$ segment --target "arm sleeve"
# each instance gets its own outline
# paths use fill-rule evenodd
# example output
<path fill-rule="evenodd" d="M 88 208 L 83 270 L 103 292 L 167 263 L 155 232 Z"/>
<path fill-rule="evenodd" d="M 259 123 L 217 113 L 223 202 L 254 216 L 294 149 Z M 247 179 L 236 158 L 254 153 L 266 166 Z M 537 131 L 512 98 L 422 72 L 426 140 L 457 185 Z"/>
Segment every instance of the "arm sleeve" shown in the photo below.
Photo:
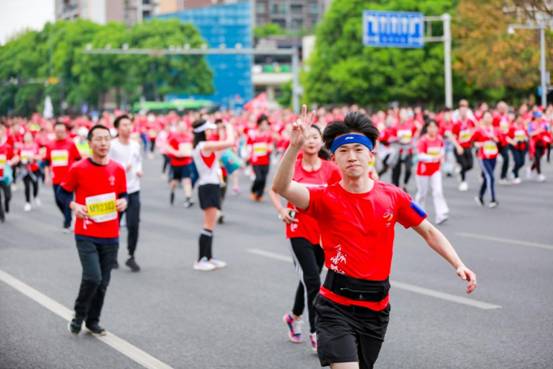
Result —
<path fill-rule="evenodd" d="M 427 214 L 419 205 L 414 202 L 408 194 L 401 190 L 398 190 L 397 195 L 397 220 L 404 228 L 408 228 L 416 226 L 420 224 L 423 220 L 427 218 Z"/>
<path fill-rule="evenodd" d="M 77 186 L 78 181 L 78 170 L 75 165 L 72 165 L 67 173 L 60 186 L 60 188 L 63 188 L 66 192 L 71 193 L 75 191 Z"/>
<path fill-rule="evenodd" d="M 308 208 L 303 211 L 303 213 L 315 218 L 319 217 L 322 214 L 324 193 L 327 188 L 319 187 L 308 188 L 310 196 Z"/>
<path fill-rule="evenodd" d="M 73 193 L 68 191 L 62 187 L 60 186 L 57 190 L 57 196 L 61 203 L 63 203 L 68 208 L 70 204 L 73 199 Z"/>

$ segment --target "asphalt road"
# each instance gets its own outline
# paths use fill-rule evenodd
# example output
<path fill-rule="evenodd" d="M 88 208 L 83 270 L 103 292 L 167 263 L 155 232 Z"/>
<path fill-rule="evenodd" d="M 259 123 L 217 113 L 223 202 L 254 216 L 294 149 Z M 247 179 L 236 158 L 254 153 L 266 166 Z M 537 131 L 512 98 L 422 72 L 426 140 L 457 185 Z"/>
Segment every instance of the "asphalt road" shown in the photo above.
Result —
<path fill-rule="evenodd" d="M 133 350 L 117 342 L 110 345 L 87 334 L 74 337 L 67 332 L 64 317 L 71 308 L 79 286 L 81 269 L 72 236 L 61 232 L 62 218 L 55 207 L 51 188 L 41 188 L 43 206 L 29 213 L 23 213 L 23 194 L 21 189 L 14 193 L 13 209 L 4 225 L 0 225 L 0 369 L 145 368 L 319 368 L 318 360 L 306 344 L 289 344 L 281 317 L 291 306 L 297 280 L 281 225 L 269 203 L 257 204 L 247 200 L 248 179 L 242 178 L 242 196 L 228 196 L 224 206 L 227 223 L 215 229 L 214 254 L 230 264 L 226 269 L 209 273 L 196 272 L 192 269 L 201 222 L 199 207 L 184 209 L 181 196 L 177 205 L 169 207 L 167 185 L 159 176 L 160 162 L 156 160 L 145 160 L 146 177 L 143 181 L 141 235 L 136 258 L 143 270 L 133 274 L 124 266 L 113 272 L 101 322 L 111 333 L 133 345 Z M 546 165 L 547 183 L 527 181 L 518 186 L 498 187 L 499 208 L 478 208 L 473 199 L 479 179 L 475 169 L 471 175 L 469 193 L 459 193 L 454 178 L 445 179 L 445 192 L 451 211 L 450 220 L 440 228 L 452 242 L 466 263 L 478 273 L 479 287 L 469 301 L 463 300 L 465 287 L 449 266 L 432 252 L 413 231 L 398 226 L 394 260 L 391 321 L 377 368 L 522 368 L 526 369 L 553 368 L 553 165 Z M 125 261 L 127 244 L 123 240 L 119 255 L 120 265 Z M 35 290 L 19 286 L 6 282 L 12 277 Z"/>

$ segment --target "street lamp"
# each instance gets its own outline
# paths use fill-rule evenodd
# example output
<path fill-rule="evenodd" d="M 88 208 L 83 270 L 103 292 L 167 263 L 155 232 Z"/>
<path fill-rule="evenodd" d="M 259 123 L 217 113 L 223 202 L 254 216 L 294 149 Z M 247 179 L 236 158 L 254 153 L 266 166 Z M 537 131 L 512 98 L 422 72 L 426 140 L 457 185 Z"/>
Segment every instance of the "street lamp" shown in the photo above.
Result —
<path fill-rule="evenodd" d="M 542 21 L 537 23 L 517 24 L 509 24 L 507 31 L 510 34 L 514 34 L 517 29 L 531 29 L 540 31 L 540 78 L 541 100 L 541 105 L 545 108 L 547 105 L 547 95 L 549 87 L 548 86 L 546 66 L 545 34 L 545 29 L 549 27 Z"/>

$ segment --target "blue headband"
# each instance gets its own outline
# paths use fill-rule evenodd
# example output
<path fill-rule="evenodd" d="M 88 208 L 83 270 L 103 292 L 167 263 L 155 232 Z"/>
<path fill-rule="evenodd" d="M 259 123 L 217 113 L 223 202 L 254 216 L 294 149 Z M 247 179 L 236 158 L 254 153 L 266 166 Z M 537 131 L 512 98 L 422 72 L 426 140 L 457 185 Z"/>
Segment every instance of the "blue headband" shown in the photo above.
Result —
<path fill-rule="evenodd" d="M 356 143 L 361 144 L 368 148 L 370 152 L 373 148 L 373 143 L 369 138 L 361 134 L 351 133 L 346 135 L 340 136 L 334 139 L 330 149 L 333 154 L 341 146 L 347 144 Z"/>

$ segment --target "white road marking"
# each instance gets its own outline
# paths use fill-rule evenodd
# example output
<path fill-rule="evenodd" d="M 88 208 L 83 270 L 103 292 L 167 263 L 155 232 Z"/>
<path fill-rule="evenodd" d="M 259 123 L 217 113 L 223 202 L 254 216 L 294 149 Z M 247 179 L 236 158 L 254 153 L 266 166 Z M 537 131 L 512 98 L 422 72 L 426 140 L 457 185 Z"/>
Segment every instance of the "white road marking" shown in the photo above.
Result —
<path fill-rule="evenodd" d="M 73 316 L 73 312 L 69 309 L 47 296 L 4 271 L 0 270 L 0 280 L 44 307 L 65 320 L 70 321 Z M 106 336 L 101 337 L 95 336 L 98 339 L 142 366 L 148 369 L 173 369 L 172 367 L 155 358 L 137 347 L 113 334 L 108 332 Z"/>
<path fill-rule="evenodd" d="M 538 248 L 549 250 L 553 250 L 553 245 L 549 245 L 540 243 L 525 241 L 511 239 L 501 238 L 477 234 L 461 232 L 455 233 L 460 236 L 477 239 L 509 244 L 514 245 L 529 247 Z"/>
<path fill-rule="evenodd" d="M 473 307 L 485 310 L 501 309 L 501 306 L 463 297 L 442 292 L 405 283 L 393 280 L 391 280 L 391 285 L 396 288 L 443 300 Z M 285 262 L 292 263 L 292 258 L 284 255 L 263 250 L 257 249 L 247 249 L 249 253 Z"/>

